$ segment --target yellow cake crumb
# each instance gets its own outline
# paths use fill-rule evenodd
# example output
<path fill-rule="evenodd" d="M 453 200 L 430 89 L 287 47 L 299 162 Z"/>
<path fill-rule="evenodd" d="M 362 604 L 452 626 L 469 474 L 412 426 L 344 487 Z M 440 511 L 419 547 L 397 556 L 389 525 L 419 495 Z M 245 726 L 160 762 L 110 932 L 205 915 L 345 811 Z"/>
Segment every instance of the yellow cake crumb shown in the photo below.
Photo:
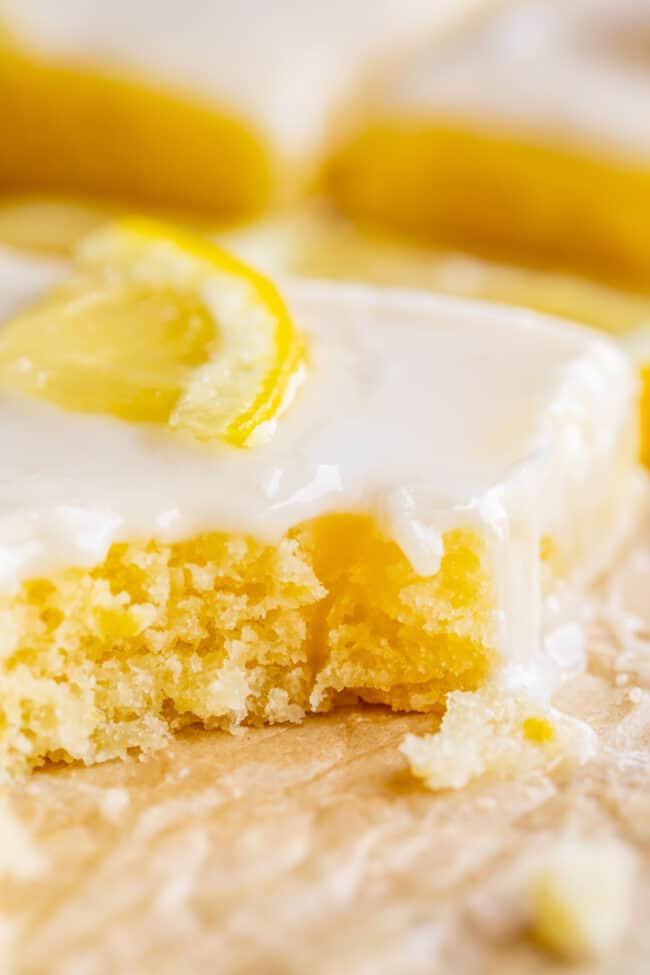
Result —
<path fill-rule="evenodd" d="M 475 692 L 455 691 L 448 696 L 446 711 L 439 732 L 425 736 L 407 735 L 400 749 L 407 759 L 413 774 L 433 790 L 462 788 L 474 779 L 487 774 L 499 778 L 506 777 L 538 768 L 550 768 L 564 763 L 579 764 L 591 757 L 595 750 L 595 736 L 592 730 L 582 722 L 541 703 L 526 693 L 505 692 L 494 686 L 487 685 Z"/>
<path fill-rule="evenodd" d="M 601 954 L 613 948 L 623 935 L 628 918 L 635 868 L 635 860 L 630 850 L 619 842 L 607 842 L 567 840 L 546 852 L 532 882 L 532 933 L 541 945 L 569 960 L 577 960 Z"/>
<path fill-rule="evenodd" d="M 525 719 L 522 725 L 524 737 L 527 741 L 539 744 L 543 744 L 553 740 L 555 736 L 555 728 L 549 719 L 536 716 L 532 716 Z"/>
<path fill-rule="evenodd" d="M 173 546 L 155 543 L 113 545 L 103 563 L 92 570 L 72 568 L 24 584 L 14 595 L 2 594 L 0 768 L 12 773 L 48 759 L 91 762 L 124 755 L 131 747 L 147 751 L 165 744 L 171 732 L 191 722 L 230 729 L 243 721 L 264 722 L 299 721 L 307 711 L 327 710 L 338 702 L 360 699 L 402 709 L 442 709 L 448 690 L 478 688 L 496 663 L 496 611 L 488 560 L 480 535 L 459 529 L 446 534 L 440 572 L 432 578 L 419 578 L 397 545 L 386 539 L 369 516 L 331 515 L 298 526 L 273 547 L 240 535 L 206 534 Z"/>

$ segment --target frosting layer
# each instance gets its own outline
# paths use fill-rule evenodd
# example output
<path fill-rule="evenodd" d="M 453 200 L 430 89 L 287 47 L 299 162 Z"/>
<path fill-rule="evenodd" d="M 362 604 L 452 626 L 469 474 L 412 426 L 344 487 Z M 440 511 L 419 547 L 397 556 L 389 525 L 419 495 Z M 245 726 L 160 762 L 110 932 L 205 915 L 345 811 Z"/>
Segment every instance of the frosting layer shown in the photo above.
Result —
<path fill-rule="evenodd" d="M 66 412 L 44 403 L 1 394 L 0 433 L 6 459 L 0 484 L 0 586 L 8 588 L 20 580 L 67 565 L 92 565 L 102 559 L 113 541 L 154 537 L 168 543 L 210 530 L 241 532 L 272 542 L 304 520 L 335 511 L 373 513 L 422 575 L 435 575 L 441 554 L 440 533 L 457 525 L 479 522 L 498 535 L 514 518 L 526 533 L 572 533 L 576 507 L 584 513 L 600 496 L 589 487 L 595 476 L 604 485 L 628 441 L 631 457 L 635 384 L 630 366 L 616 346 L 586 329 L 555 323 L 533 314 L 473 303 L 369 288 L 293 283 L 286 286 L 291 312 L 309 341 L 310 375 L 270 443 L 249 450 L 193 442 L 155 425 L 134 425 L 107 417 Z M 5 309 L 25 298 L 21 281 L 18 296 L 4 291 Z M 52 277 L 52 267 L 38 272 Z"/>

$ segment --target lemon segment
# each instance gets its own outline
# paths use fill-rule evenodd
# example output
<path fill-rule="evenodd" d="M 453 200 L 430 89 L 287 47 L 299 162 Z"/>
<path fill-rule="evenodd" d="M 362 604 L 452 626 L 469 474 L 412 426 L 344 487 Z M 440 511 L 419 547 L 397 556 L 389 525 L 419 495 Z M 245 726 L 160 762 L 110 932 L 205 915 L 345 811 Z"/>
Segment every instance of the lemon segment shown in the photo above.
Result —
<path fill-rule="evenodd" d="M 144 219 L 126 219 L 99 230 L 81 242 L 75 275 L 35 306 L 21 313 L 0 331 L 0 384 L 24 394 L 46 398 L 69 410 L 111 414 L 127 421 L 164 423 L 201 440 L 221 439 L 241 447 L 269 436 L 304 374 L 305 348 L 274 285 L 207 240 Z"/>

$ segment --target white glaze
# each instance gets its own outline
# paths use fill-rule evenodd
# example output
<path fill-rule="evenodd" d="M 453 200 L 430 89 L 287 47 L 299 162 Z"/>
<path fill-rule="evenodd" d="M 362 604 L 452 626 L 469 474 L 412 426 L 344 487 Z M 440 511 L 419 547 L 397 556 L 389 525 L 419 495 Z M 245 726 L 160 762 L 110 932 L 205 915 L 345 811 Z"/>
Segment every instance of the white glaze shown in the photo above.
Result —
<path fill-rule="evenodd" d="M 650 6 L 646 0 L 527 0 L 509 5 L 486 24 L 472 30 L 414 68 L 404 71 L 401 83 L 388 95 L 388 110 L 392 113 L 468 121 L 482 128 L 498 126 L 507 131 L 589 145 L 602 150 L 650 162 Z"/>
<path fill-rule="evenodd" d="M 270 442 L 249 450 L 197 443 L 154 425 L 134 425 L 108 417 L 66 412 L 44 402 L 0 395 L 0 588 L 11 590 L 24 578 L 38 576 L 68 565 L 91 566 L 102 560 L 113 541 L 157 539 L 172 542 L 205 531 L 244 532 L 272 543 L 299 522 L 329 512 L 373 513 L 422 576 L 438 572 L 444 531 L 471 523 L 484 532 L 490 543 L 498 592 L 499 645 L 524 668 L 537 647 L 540 617 L 539 542 L 542 534 L 574 533 L 577 514 L 600 504 L 603 478 L 634 411 L 635 384 L 630 365 L 615 345 L 588 330 L 511 309 L 413 293 L 319 283 L 287 283 L 284 288 L 294 319 L 309 339 L 310 374 Z M 17 296 L 5 287 L 1 303 L 15 308 Z M 50 282 L 53 268 L 32 269 Z"/>

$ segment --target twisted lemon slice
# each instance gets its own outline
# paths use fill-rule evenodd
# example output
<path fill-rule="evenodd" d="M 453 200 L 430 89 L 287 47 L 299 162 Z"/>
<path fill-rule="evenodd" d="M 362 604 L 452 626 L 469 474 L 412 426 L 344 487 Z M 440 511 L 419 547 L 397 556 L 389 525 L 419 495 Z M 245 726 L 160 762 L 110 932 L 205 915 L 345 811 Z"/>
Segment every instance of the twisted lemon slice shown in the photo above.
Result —
<path fill-rule="evenodd" d="M 149 221 L 129 218 L 97 231 L 80 244 L 76 274 L 34 307 L 23 312 L 0 331 L 0 384 L 27 394 L 48 398 L 67 409 L 112 414 L 127 420 L 166 423 L 201 440 L 222 439 L 238 447 L 269 435 L 304 374 L 304 347 L 279 294 L 270 282 L 207 240 Z"/>

